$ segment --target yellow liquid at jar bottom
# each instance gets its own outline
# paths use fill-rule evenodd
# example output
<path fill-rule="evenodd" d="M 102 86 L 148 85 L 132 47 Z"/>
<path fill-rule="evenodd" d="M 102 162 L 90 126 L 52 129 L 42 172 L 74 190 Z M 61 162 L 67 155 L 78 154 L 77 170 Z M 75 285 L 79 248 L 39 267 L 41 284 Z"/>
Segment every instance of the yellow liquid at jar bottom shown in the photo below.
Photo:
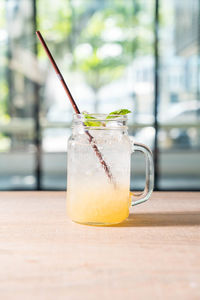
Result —
<path fill-rule="evenodd" d="M 104 225 L 115 224 L 119 223 L 123 221 L 127 218 L 129 214 L 130 200 L 130 194 L 126 187 L 118 187 L 115 189 L 111 186 L 96 188 L 92 187 L 88 188 L 83 187 L 76 190 L 68 188 L 67 195 L 67 213 L 70 218 L 74 221 L 80 223 L 94 225 Z"/>

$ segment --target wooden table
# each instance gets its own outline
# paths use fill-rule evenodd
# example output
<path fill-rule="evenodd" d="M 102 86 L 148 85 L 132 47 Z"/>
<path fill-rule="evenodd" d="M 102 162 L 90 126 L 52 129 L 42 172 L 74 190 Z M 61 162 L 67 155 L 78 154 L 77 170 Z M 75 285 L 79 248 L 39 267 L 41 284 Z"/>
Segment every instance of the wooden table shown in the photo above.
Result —
<path fill-rule="evenodd" d="M 35 299 L 49 300 L 71 299 L 103 300 L 132 299 L 186 299 L 191 300 L 200 298 L 200 192 L 154 192 L 150 201 L 132 209 L 129 219 L 120 225 L 111 227 L 95 227 L 76 224 L 67 219 L 65 212 L 65 192 L 0 192 L 0 299 L 28 300 Z"/>

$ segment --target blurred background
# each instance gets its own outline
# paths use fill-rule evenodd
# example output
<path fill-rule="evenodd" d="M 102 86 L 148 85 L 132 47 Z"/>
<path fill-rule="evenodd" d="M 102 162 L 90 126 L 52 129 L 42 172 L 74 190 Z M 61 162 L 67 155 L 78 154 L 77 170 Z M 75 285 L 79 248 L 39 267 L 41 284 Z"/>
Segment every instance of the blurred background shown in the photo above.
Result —
<path fill-rule="evenodd" d="M 69 102 L 42 48 L 38 43 L 35 33 L 37 29 L 41 31 L 66 80 L 81 111 L 108 113 L 120 108 L 128 108 L 133 112 L 129 117 L 129 132 L 137 140 L 150 146 L 154 153 L 155 171 L 155 190 L 200 190 L 200 0 L 67 0 L 0 0 L 0 190 L 66 189 L 66 163 L 67 140 L 71 132 L 72 110 Z M 144 163 L 142 155 L 133 155 L 132 162 L 131 189 L 142 189 L 144 185 Z"/>

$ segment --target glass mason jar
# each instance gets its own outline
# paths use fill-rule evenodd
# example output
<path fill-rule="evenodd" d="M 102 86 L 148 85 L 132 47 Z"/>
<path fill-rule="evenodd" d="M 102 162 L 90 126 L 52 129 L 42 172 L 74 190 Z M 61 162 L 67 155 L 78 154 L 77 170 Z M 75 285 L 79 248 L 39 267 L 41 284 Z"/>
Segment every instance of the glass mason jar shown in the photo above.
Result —
<path fill-rule="evenodd" d="M 89 115 L 92 117 L 86 120 L 82 114 L 76 114 L 73 121 L 72 134 L 68 141 L 68 155 L 67 178 L 67 215 L 74 221 L 80 223 L 94 225 L 107 225 L 120 223 L 128 217 L 129 213 L 129 207 L 143 202 L 148 200 L 153 190 L 153 163 L 152 154 L 147 146 L 134 142 L 133 137 L 128 136 L 127 127 L 127 116 L 114 116 L 110 119 L 106 119 L 106 115 L 100 114 Z M 144 154 L 146 161 L 146 183 L 144 191 L 140 194 L 138 199 L 130 195 L 130 170 L 131 154 L 138 150 Z"/>

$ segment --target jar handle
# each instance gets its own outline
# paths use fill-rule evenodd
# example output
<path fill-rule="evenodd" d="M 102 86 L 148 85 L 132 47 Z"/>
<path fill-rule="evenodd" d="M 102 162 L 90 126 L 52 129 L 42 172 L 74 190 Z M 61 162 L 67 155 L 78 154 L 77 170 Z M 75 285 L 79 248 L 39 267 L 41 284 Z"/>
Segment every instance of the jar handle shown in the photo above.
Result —
<path fill-rule="evenodd" d="M 132 138 L 130 135 L 130 139 L 132 144 L 132 153 L 137 152 L 135 151 L 141 152 L 144 154 L 146 163 L 145 169 L 146 167 L 146 179 L 144 191 L 138 193 L 134 193 L 134 195 L 132 195 L 132 199 L 131 204 L 133 206 L 140 204 L 148 200 L 153 190 L 154 182 L 154 169 L 153 158 L 151 150 L 145 145 L 140 143 L 134 142 L 133 136 Z M 135 199 L 136 197 L 136 201 Z"/>

